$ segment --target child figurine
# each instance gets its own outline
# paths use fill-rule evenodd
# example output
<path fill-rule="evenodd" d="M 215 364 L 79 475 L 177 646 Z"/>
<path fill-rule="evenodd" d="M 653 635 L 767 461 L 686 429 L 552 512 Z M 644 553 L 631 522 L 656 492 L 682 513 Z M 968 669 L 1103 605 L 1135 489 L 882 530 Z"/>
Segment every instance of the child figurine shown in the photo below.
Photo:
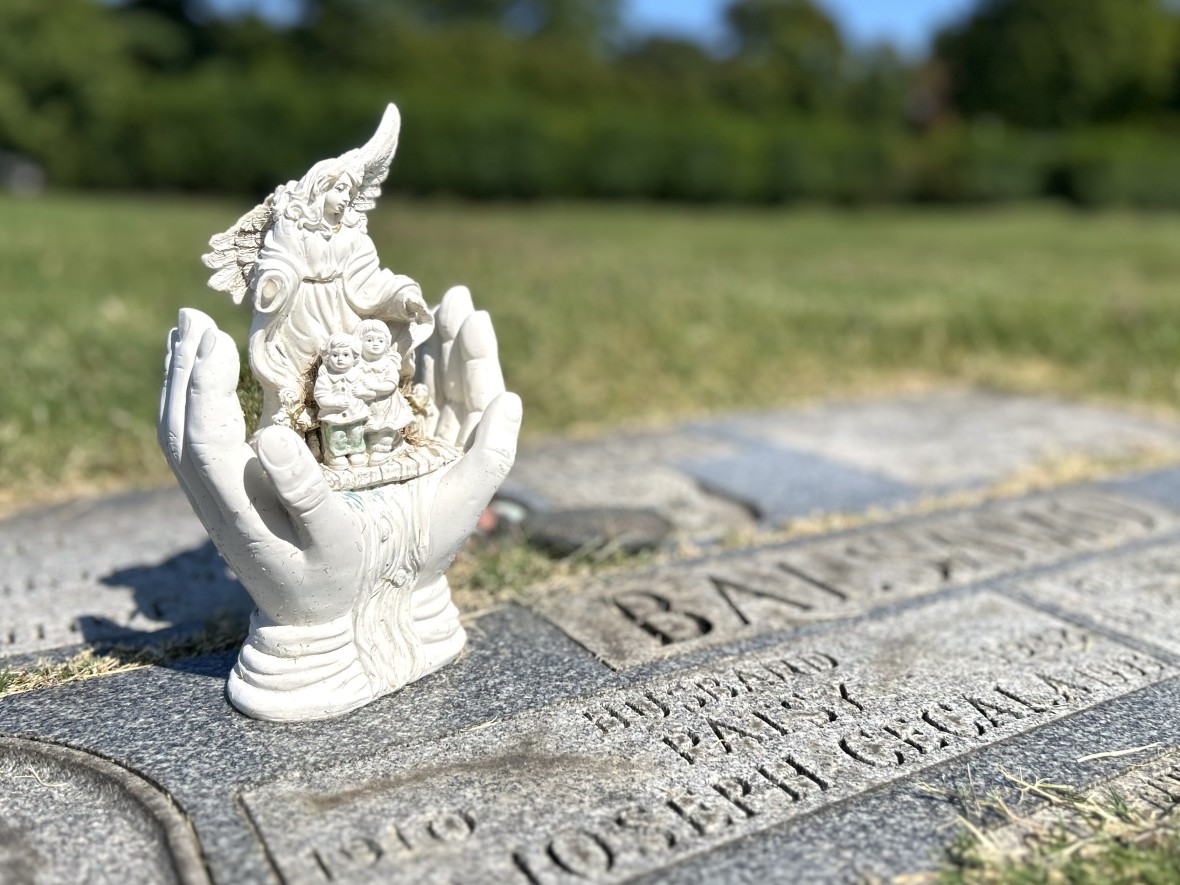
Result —
<path fill-rule="evenodd" d="M 390 459 L 394 450 L 403 440 L 402 430 L 413 422 L 415 416 L 400 389 L 401 354 L 392 346 L 392 336 L 388 325 L 381 320 L 369 319 L 361 322 L 354 332 L 360 342 L 362 359 L 359 365 L 365 379 L 363 396 L 368 404 L 369 416 L 364 431 L 370 464 L 377 465 Z"/>
<path fill-rule="evenodd" d="M 325 452 L 325 465 L 332 467 L 363 466 L 368 462 L 365 440 L 365 426 L 371 411 L 361 396 L 367 396 L 365 371 L 358 365 L 361 346 L 356 336 L 337 332 L 330 337 L 322 350 L 323 361 L 316 378 L 313 394 L 318 407 Z"/>

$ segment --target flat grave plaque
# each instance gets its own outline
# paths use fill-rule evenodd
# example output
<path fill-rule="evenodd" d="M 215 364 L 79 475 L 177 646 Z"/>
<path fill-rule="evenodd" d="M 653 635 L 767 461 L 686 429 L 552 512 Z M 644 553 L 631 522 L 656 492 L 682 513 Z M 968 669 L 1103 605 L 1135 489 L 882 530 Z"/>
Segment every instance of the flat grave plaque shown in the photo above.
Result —
<path fill-rule="evenodd" d="M 71 748 L 0 735 L 0 883 L 51 882 L 116 882 L 147 885 L 206 885 L 210 882 L 189 822 L 162 789 L 103 758 Z"/>
<path fill-rule="evenodd" d="M 298 883 L 405 881 L 418 883 L 618 881 L 665 867 L 843 799 L 1173 675 L 1173 666 L 994 593 L 984 591 L 966 598 L 945 599 L 842 631 L 790 642 L 521 715 L 353 762 L 246 789 L 241 800 L 284 881 Z"/>
<path fill-rule="evenodd" d="M 1091 489 L 1073 489 L 902 522 L 870 527 L 850 533 L 702 560 L 682 566 L 622 577 L 611 575 L 590 583 L 573 604 L 567 595 L 557 593 L 535 605 L 544 616 L 617 670 L 749 636 L 855 616 L 877 607 L 937 592 L 1160 534 L 1179 525 L 1176 514 L 1150 502 Z"/>
<path fill-rule="evenodd" d="M 1180 654 L 1180 543 L 1172 542 L 1131 552 L 1051 573 L 1026 584 L 1022 589 L 1030 597 L 1068 610 L 1103 627 L 1153 644 L 1171 652 Z"/>

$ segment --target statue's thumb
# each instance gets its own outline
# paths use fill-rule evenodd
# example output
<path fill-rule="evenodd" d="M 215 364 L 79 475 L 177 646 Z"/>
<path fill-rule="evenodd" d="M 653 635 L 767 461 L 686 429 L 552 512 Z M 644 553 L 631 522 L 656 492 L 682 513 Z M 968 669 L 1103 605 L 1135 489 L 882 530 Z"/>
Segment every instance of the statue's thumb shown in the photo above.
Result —
<path fill-rule="evenodd" d="M 280 501 L 291 516 L 297 530 L 305 529 L 314 536 L 317 517 L 323 517 L 324 505 L 330 494 L 330 489 L 310 450 L 290 428 L 271 426 L 258 433 L 255 444 L 259 460 L 269 478 Z"/>
<path fill-rule="evenodd" d="M 455 544 L 455 550 L 473 529 L 480 515 L 507 475 L 515 459 L 517 443 L 522 417 L 521 400 L 515 393 L 506 392 L 497 396 L 488 406 L 476 430 L 472 445 L 456 466 L 442 479 L 437 495 L 433 524 L 437 527 L 450 526 L 463 534 Z"/>

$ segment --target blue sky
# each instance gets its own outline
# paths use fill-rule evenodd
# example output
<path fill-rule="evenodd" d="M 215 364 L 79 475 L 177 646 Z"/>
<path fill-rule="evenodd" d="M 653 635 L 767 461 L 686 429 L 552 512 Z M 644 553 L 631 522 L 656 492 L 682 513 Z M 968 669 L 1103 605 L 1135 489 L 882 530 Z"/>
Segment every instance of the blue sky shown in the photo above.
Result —
<path fill-rule="evenodd" d="M 962 15 L 974 5 L 974 0 L 818 0 L 839 23 L 847 39 L 861 45 L 887 41 L 910 53 L 919 53 L 927 47 L 930 38 L 937 28 Z M 707 43 L 716 43 L 722 32 L 722 12 L 729 0 L 624 0 L 624 9 L 631 25 L 640 31 L 673 33 L 699 39 Z M 280 22 L 292 7 L 290 0 L 210 0 L 213 7 L 230 10 L 252 7 L 262 9 Z"/>
<path fill-rule="evenodd" d="M 964 15 L 974 4 L 974 0 L 818 0 L 839 23 L 847 39 L 856 44 L 867 44 L 888 40 L 906 52 L 920 52 L 928 46 L 929 39 L 939 27 Z M 624 0 L 631 23 L 642 30 L 672 32 L 708 41 L 716 38 L 721 29 L 721 14 L 729 0 Z"/>

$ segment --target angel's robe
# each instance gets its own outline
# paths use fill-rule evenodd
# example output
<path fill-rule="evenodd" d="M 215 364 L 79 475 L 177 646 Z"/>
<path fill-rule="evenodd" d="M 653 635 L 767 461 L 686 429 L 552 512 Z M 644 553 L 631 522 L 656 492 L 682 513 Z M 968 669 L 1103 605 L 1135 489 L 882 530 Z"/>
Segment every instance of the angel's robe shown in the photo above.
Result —
<path fill-rule="evenodd" d="M 410 278 L 380 267 L 375 247 L 368 235 L 355 228 L 346 226 L 328 234 L 299 228 L 295 223 L 283 217 L 267 234 L 256 265 L 253 323 L 249 343 L 250 365 L 263 390 L 263 423 L 284 423 L 285 405 L 307 403 L 312 382 L 311 370 L 331 334 L 353 332 L 362 319 L 375 318 L 390 324 L 394 347 L 401 353 L 403 375 L 413 374 L 413 350 L 432 334 L 433 320 L 412 315 L 406 308 L 404 295 L 421 295 L 417 284 Z"/>

